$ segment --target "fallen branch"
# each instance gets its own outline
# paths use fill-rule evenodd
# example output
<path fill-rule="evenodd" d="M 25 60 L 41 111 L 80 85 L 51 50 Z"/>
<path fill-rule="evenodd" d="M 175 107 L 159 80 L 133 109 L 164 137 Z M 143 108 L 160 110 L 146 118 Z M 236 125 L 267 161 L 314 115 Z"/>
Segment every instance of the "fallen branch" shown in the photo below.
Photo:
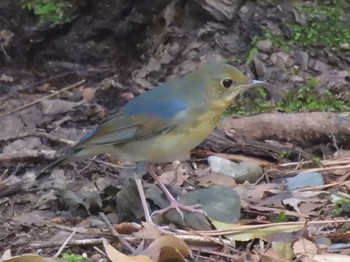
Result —
<path fill-rule="evenodd" d="M 25 105 L 19 107 L 15 109 L 8 112 L 6 112 L 0 115 L 0 118 L 11 114 L 22 110 L 32 106 L 46 99 L 48 99 L 55 96 L 59 94 L 75 87 L 79 86 L 85 82 L 85 80 L 82 80 L 72 85 L 66 87 L 49 95 L 43 97 Z"/>

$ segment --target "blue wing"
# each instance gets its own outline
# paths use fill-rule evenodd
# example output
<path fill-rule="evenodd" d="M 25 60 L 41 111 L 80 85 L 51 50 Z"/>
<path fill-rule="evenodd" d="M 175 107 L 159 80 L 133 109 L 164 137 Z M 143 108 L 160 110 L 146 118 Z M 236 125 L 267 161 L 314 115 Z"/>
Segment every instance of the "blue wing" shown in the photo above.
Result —
<path fill-rule="evenodd" d="M 76 149 L 80 149 L 89 146 L 96 146 L 110 144 L 117 144 L 129 141 L 133 139 L 138 139 L 158 134 L 169 130 L 176 126 L 177 122 L 176 119 L 177 115 L 187 109 L 187 104 L 182 100 L 174 98 L 170 98 L 166 99 L 157 95 L 148 95 L 153 92 L 148 92 L 143 95 L 132 100 L 123 108 L 106 119 L 107 120 L 97 128 L 84 136 L 76 146 Z M 155 97 L 158 99 L 153 99 Z"/>
<path fill-rule="evenodd" d="M 177 98 L 175 94 L 173 94 L 172 89 L 167 88 L 163 85 L 152 90 L 130 101 L 124 108 L 124 112 L 129 116 L 136 115 L 141 115 L 157 117 L 164 119 L 174 118 L 178 113 L 187 109 L 187 103 L 181 99 Z"/>

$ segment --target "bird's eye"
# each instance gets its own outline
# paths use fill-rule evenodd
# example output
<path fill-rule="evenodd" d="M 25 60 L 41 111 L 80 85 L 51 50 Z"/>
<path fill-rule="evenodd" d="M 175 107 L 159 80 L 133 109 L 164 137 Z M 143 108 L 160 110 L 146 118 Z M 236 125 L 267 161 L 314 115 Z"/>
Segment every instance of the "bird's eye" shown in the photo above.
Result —
<path fill-rule="evenodd" d="M 224 88 L 228 88 L 232 86 L 233 82 L 231 79 L 223 79 L 221 83 Z"/>

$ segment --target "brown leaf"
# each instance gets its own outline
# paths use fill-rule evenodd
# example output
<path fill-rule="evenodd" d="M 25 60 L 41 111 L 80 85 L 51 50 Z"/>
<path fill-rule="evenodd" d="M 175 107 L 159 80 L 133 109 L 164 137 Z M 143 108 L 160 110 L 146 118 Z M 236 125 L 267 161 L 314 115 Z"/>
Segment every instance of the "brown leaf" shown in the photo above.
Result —
<path fill-rule="evenodd" d="M 296 241 L 293 246 L 293 250 L 296 256 L 300 261 L 305 262 L 312 261 L 313 258 L 316 254 L 317 256 L 317 246 L 312 242 L 306 239 L 301 239 L 297 241 Z"/>
<path fill-rule="evenodd" d="M 149 257 L 154 261 L 167 261 L 165 260 L 160 260 L 161 258 L 164 259 L 168 257 L 172 257 L 174 259 L 170 261 L 174 261 L 179 262 L 184 261 L 182 257 L 186 257 L 191 254 L 191 250 L 184 241 L 176 237 L 169 235 L 164 235 L 159 237 L 150 244 L 147 249 L 141 252 L 143 255 L 147 255 Z"/>
<path fill-rule="evenodd" d="M 103 244 L 109 259 L 113 262 L 122 262 L 120 261 L 127 262 L 152 262 L 152 260 L 151 259 L 147 257 L 142 255 L 136 256 L 128 256 L 120 252 L 113 247 L 108 243 L 106 239 L 103 239 Z"/>

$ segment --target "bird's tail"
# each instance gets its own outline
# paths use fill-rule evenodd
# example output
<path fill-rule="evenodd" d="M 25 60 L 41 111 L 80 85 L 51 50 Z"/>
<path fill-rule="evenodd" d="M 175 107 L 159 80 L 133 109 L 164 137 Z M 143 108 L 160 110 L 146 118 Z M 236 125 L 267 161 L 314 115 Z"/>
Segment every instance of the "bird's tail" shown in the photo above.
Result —
<path fill-rule="evenodd" d="M 50 170 L 60 165 L 69 164 L 67 163 L 74 162 L 76 157 L 75 157 L 80 150 L 70 149 L 72 150 L 70 150 L 58 158 L 57 160 L 42 168 L 38 171 L 38 175 Z"/>

